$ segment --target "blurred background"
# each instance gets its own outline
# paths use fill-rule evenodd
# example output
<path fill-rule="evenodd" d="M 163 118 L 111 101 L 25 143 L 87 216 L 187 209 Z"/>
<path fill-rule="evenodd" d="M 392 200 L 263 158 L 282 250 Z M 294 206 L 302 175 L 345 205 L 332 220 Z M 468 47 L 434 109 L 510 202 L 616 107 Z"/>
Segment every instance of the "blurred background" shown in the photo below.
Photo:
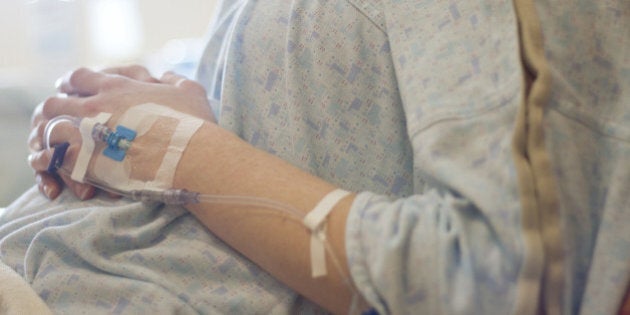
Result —
<path fill-rule="evenodd" d="M 213 16 L 216 0 L 0 0 L 0 128 L 0 207 L 6 206 L 34 183 L 33 175 L 27 164 L 28 151 L 26 147 L 31 113 L 36 105 L 54 92 L 54 81 L 68 71 L 81 66 L 100 68 L 114 65 L 139 64 L 146 65 L 154 75 L 158 76 L 169 69 L 188 76 L 194 75 L 195 63 L 201 52 L 209 23 Z"/>

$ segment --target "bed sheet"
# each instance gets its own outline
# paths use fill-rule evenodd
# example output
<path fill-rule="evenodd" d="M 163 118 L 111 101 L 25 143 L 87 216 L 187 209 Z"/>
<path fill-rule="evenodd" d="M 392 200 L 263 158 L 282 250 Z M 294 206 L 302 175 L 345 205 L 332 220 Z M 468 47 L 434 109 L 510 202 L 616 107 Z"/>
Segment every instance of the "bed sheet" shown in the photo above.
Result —
<path fill-rule="evenodd" d="M 101 195 L 88 202 L 80 202 L 66 190 L 54 201 L 47 200 L 33 187 L 0 214 L 0 259 L 26 281 L 54 313 L 126 314 L 165 313 L 190 314 L 286 314 L 290 313 L 321 314 L 325 312 L 297 295 L 212 235 L 191 215 L 183 208 L 160 205 L 150 205 L 124 200 L 113 200 Z"/>

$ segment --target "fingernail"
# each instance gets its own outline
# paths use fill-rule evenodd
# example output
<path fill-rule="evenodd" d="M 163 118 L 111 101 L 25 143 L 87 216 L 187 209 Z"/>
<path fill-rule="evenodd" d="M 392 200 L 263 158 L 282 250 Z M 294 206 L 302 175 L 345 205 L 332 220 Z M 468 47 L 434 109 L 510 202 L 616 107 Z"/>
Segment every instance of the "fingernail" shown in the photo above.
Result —
<path fill-rule="evenodd" d="M 41 151 L 38 152 L 29 154 L 27 158 L 27 161 L 30 167 L 33 167 L 33 165 L 38 158 L 39 158 L 40 154 Z"/>
<path fill-rule="evenodd" d="M 54 84 L 55 89 L 59 89 L 63 82 L 64 78 L 63 76 L 58 78 L 57 79 Z"/>
<path fill-rule="evenodd" d="M 55 199 L 57 196 L 57 188 L 51 185 L 44 185 L 43 191 L 44 189 L 44 194 L 50 199 Z"/>

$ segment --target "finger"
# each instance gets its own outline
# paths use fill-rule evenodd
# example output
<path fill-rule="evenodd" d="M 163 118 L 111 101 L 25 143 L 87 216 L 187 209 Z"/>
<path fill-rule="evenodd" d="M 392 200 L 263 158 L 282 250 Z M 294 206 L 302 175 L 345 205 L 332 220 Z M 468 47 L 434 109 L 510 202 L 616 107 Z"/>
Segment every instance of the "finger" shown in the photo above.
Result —
<path fill-rule="evenodd" d="M 625 298 L 622 306 L 619 312 L 620 315 L 625 315 L 630 314 L 630 286 L 627 290 Z"/>
<path fill-rule="evenodd" d="M 39 104 L 36 108 L 31 119 L 31 130 L 27 142 L 28 147 L 32 152 L 42 150 L 45 142 L 44 135 L 47 125 L 50 121 L 47 117 L 52 118 L 64 114 L 74 116 L 80 115 L 82 111 L 81 106 L 82 101 L 78 98 L 74 97 L 61 96 L 49 97 L 46 101 Z"/>
<path fill-rule="evenodd" d="M 40 102 L 35 108 L 31 116 L 31 128 L 32 128 L 38 125 L 41 121 L 45 119 L 43 115 L 43 108 L 44 102 Z"/>
<path fill-rule="evenodd" d="M 80 133 L 78 129 L 71 125 L 67 123 L 65 124 L 58 124 L 53 131 L 49 133 L 48 142 L 48 147 L 45 147 L 44 150 L 49 149 L 54 149 L 58 145 L 67 142 L 71 144 L 70 148 L 67 152 L 78 152 L 82 144 L 82 138 Z M 46 143 L 46 140 L 43 142 Z"/>
<path fill-rule="evenodd" d="M 139 65 L 133 65 L 129 66 L 121 67 L 116 67 L 108 68 L 101 71 L 108 74 L 119 75 L 143 82 L 154 83 L 159 83 L 160 81 L 152 76 L 146 68 Z"/>
<path fill-rule="evenodd" d="M 206 92 L 204 87 L 196 81 L 188 79 L 188 78 L 170 71 L 165 73 L 164 73 L 160 80 L 163 83 L 169 84 L 181 89 L 183 89 L 190 93 L 206 99 Z"/>
<path fill-rule="evenodd" d="M 67 141 L 77 135 L 78 128 L 69 121 L 61 120 L 55 123 L 54 127 L 49 127 L 49 126 L 50 121 L 42 121 L 37 127 L 32 129 L 28 138 L 28 143 L 31 153 L 50 148 L 55 145 Z M 47 136 L 46 132 L 50 133 Z"/>
<path fill-rule="evenodd" d="M 46 172 L 52 158 L 53 153 L 54 149 L 43 150 L 32 153 L 28 156 L 28 160 L 29 166 L 37 172 Z"/>
<path fill-rule="evenodd" d="M 164 73 L 160 79 L 160 82 L 176 86 L 176 87 L 180 87 L 184 84 L 187 84 L 186 81 L 190 81 L 194 83 L 194 82 L 183 76 L 170 71 Z"/>
<path fill-rule="evenodd" d="M 47 150 L 44 150 L 34 153 L 29 156 L 29 165 L 36 171 L 39 190 L 51 199 L 54 199 L 60 192 L 59 182 L 55 180 L 55 176 L 47 172 L 50 161 L 54 153 L 54 149 Z M 91 185 L 74 181 L 67 174 L 58 174 L 62 181 L 79 199 L 84 200 L 91 199 L 95 194 L 95 188 Z M 65 154 L 70 154 L 69 152 Z"/>
<path fill-rule="evenodd" d="M 29 155 L 28 160 L 30 167 L 34 169 L 36 174 L 35 179 L 40 192 L 42 193 L 50 199 L 55 199 L 60 193 L 62 189 L 61 185 L 52 174 L 47 173 L 47 170 L 52 154 L 51 150 L 42 150 Z"/>
<path fill-rule="evenodd" d="M 37 172 L 35 177 L 36 181 L 39 191 L 43 194 L 48 198 L 52 200 L 56 199 L 61 192 L 63 188 L 62 184 L 58 182 L 58 180 L 52 175 L 46 172 Z"/>
<path fill-rule="evenodd" d="M 64 174 L 60 174 L 60 177 L 64 183 L 73 193 L 77 197 L 82 200 L 86 200 L 90 199 L 94 197 L 96 192 L 96 188 L 88 184 L 77 182 L 71 179 L 70 176 Z"/>
<path fill-rule="evenodd" d="M 37 136 L 43 134 L 43 131 L 48 120 L 43 113 L 44 102 L 39 103 L 34 110 L 31 119 L 31 125 L 30 123 L 31 130 L 27 142 L 28 147 L 33 151 L 38 151 L 42 149 L 42 143 L 41 138 Z"/>
<path fill-rule="evenodd" d="M 41 114 L 44 119 L 50 119 L 62 115 L 69 115 L 75 117 L 81 117 L 85 116 L 89 108 L 85 108 L 84 104 L 91 99 L 89 98 L 81 98 L 72 96 L 68 97 L 57 96 L 53 96 L 44 101 L 41 107 Z"/>
<path fill-rule="evenodd" d="M 30 167 L 37 172 L 42 172 L 46 171 L 50 172 L 62 168 L 65 170 L 72 169 L 74 165 L 74 158 L 69 158 L 75 156 L 78 149 L 76 146 L 68 146 L 67 142 L 64 147 L 63 145 L 53 147 L 55 148 L 46 149 L 32 153 L 28 157 L 28 162 Z M 54 165 L 50 163 L 54 159 Z"/>
<path fill-rule="evenodd" d="M 98 73 L 86 68 L 80 68 L 67 73 L 57 80 L 56 85 L 57 88 L 60 92 L 72 95 L 88 96 L 95 95 L 98 91 L 98 86 L 96 82 L 100 76 Z"/>
<path fill-rule="evenodd" d="M 32 154 L 34 152 L 40 151 L 44 149 L 43 144 L 43 136 L 45 128 L 47 121 L 40 121 L 37 126 L 31 129 L 27 142 L 29 148 Z"/>
<path fill-rule="evenodd" d="M 119 87 L 129 82 L 129 79 L 123 76 L 117 75 L 112 75 L 102 72 L 98 72 L 85 68 L 80 68 L 63 77 L 59 86 L 59 91 L 67 94 L 85 96 L 91 96 L 96 95 L 100 91 Z"/>

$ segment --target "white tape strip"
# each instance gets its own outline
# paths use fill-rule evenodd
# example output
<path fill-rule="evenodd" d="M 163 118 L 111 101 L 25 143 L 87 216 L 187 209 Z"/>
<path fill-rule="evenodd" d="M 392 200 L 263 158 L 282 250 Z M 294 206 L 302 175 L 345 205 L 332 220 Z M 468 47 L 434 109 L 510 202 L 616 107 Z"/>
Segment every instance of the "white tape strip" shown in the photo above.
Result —
<path fill-rule="evenodd" d="M 182 117 L 171 140 L 169 146 L 160 166 L 156 174 L 155 180 L 156 182 L 172 184 L 177 166 L 185 148 L 195 132 L 200 128 L 203 123 L 202 120 L 191 117 Z"/>
<path fill-rule="evenodd" d="M 74 181 L 84 182 L 85 175 L 95 148 L 95 143 L 92 137 L 92 130 L 95 125 L 99 123 L 104 125 L 112 115 L 109 113 L 99 113 L 98 115 L 92 118 L 82 118 L 79 128 L 82 138 L 82 142 L 80 150 L 72 172 L 71 177 Z"/>
<path fill-rule="evenodd" d="M 326 275 L 327 273 L 325 254 L 326 228 L 325 219 L 337 203 L 346 196 L 350 194 L 350 192 L 341 189 L 337 189 L 325 195 L 322 199 L 304 218 L 303 222 L 307 228 L 311 229 L 310 247 L 311 261 L 312 277 L 314 278 Z"/>

